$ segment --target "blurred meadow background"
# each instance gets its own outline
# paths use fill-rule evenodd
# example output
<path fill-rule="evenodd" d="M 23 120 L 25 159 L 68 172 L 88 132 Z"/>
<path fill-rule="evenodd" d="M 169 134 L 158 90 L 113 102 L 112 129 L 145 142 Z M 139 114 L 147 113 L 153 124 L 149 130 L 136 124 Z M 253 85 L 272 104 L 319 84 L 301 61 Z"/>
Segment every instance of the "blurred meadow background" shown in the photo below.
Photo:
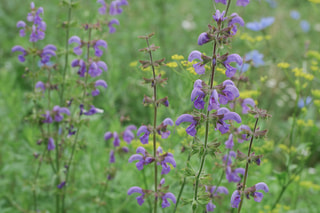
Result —
<path fill-rule="evenodd" d="M 137 50 L 145 47 L 145 41 L 136 37 L 156 32 L 151 42 L 160 47 L 159 51 L 155 52 L 155 58 L 166 58 L 166 63 L 176 62 L 159 70 L 169 79 L 166 87 L 160 89 L 160 94 L 169 98 L 170 108 L 160 108 L 159 116 L 161 121 L 168 116 L 175 121 L 180 114 L 191 112 L 193 105 L 190 100 L 193 83 L 199 77 L 182 63 L 194 49 L 211 54 L 210 46 L 197 46 L 197 39 L 200 33 L 206 31 L 216 7 L 223 8 L 209 0 L 201 1 L 166 0 L 130 1 L 119 18 L 120 23 L 115 34 L 108 34 L 102 31 L 98 34 L 108 42 L 107 53 L 103 55 L 109 70 L 103 76 L 109 87 L 94 99 L 95 106 L 104 110 L 104 114 L 92 116 L 86 130 L 81 133 L 82 142 L 78 145 L 74 163 L 76 172 L 70 176 L 72 184 L 68 189 L 67 212 L 132 212 L 131 209 L 141 212 L 148 212 L 148 205 L 144 204 L 140 207 L 132 196 L 126 196 L 129 187 L 141 184 L 144 177 L 152 176 L 151 171 L 146 169 L 142 175 L 128 159 L 134 152 L 140 142 L 136 140 L 129 145 L 130 153 L 118 156 L 115 164 L 111 166 L 109 160 L 110 141 L 104 141 L 104 132 L 109 131 L 123 131 L 126 125 L 133 124 L 138 126 L 152 122 L 152 107 L 144 107 L 142 102 L 144 94 L 150 95 L 150 89 L 142 83 L 142 76 L 152 76 L 150 71 L 141 69 L 137 61 L 147 59 L 147 55 Z M 258 51 L 263 62 L 258 66 L 252 65 L 243 75 L 249 77 L 249 83 L 239 86 L 242 98 L 250 97 L 256 100 L 259 107 L 267 110 L 273 117 L 260 124 L 269 130 L 266 138 L 255 143 L 255 152 L 264 155 L 261 166 L 250 170 L 249 186 L 262 181 L 268 184 L 270 191 L 266 193 L 261 203 L 251 202 L 244 202 L 243 212 L 319 212 L 320 206 L 318 199 L 320 191 L 320 119 L 320 2 L 303 0 L 252 0 L 247 7 L 238 7 L 231 5 L 230 11 L 238 13 L 246 23 L 257 21 L 264 17 L 274 17 L 274 23 L 260 31 L 254 31 L 242 26 L 232 42 L 232 51 L 244 56 L 254 50 Z M 16 24 L 18 20 L 24 20 L 29 10 L 31 1 L 3 0 L 0 3 L 0 128 L 0 212 L 32 212 L 32 202 L 33 179 L 38 164 L 34 154 L 42 152 L 42 148 L 37 145 L 40 130 L 25 119 L 32 113 L 33 104 L 26 94 L 33 90 L 30 79 L 24 78 L 25 67 L 31 66 L 27 61 L 23 63 L 18 62 L 17 55 L 10 52 L 14 45 L 28 45 L 28 39 L 20 37 Z M 55 44 L 59 50 L 65 47 L 65 31 L 61 30 L 62 22 L 66 20 L 67 10 L 59 0 L 44 1 L 34 0 L 35 5 L 44 7 L 43 19 L 47 22 L 46 39 L 40 42 Z M 170 184 L 170 191 L 176 195 L 179 191 L 181 175 L 188 154 L 180 151 L 190 138 L 179 127 L 175 127 L 170 138 L 162 143 L 164 150 L 172 150 L 178 165 L 166 178 L 166 182 Z M 54 177 L 49 164 L 44 164 L 41 169 L 37 187 L 40 212 L 54 212 L 54 196 L 55 192 Z M 79 25 L 96 19 L 100 5 L 94 1 L 78 0 L 79 4 L 72 10 L 72 18 L 75 22 L 70 31 L 70 35 L 84 35 Z M 106 186 L 106 173 L 112 166 L 116 171 L 116 177 Z M 192 192 L 191 181 L 182 197 L 189 197 Z M 230 202 L 229 195 L 220 205 L 228 209 Z M 177 212 L 189 212 L 191 206 L 181 206 Z M 224 77 L 219 71 L 217 77 L 216 81 L 221 82 Z M 211 157 L 207 157 L 206 165 L 209 169 Z M 215 171 L 207 169 L 212 173 L 212 180 L 216 179 Z M 171 56 L 177 55 L 185 57 L 178 60 Z M 172 212 L 172 206 L 161 212 Z M 56 61 L 63 61 L 62 53 Z M 276 201 L 283 190 L 283 194 L 280 200 Z M 147 183 L 152 184 L 151 178 Z M 276 202 L 276 207 L 271 210 Z M 100 191 L 105 187 L 106 191 Z"/>

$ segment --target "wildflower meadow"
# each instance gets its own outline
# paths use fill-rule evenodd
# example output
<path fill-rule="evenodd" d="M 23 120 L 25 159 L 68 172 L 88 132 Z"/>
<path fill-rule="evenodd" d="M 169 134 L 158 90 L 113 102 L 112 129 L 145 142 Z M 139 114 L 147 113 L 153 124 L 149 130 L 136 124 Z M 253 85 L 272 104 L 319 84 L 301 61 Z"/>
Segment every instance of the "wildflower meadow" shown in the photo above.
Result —
<path fill-rule="evenodd" d="M 127 213 L 131 212 L 164 213 L 244 212 L 253 213 L 320 213 L 319 195 L 320 191 L 320 25 L 320 0 L 211 0 L 204 1 L 162 0 L 98 0 L 4 1 L 0 3 L 1 26 L 0 31 L 0 115 L 0 213 L 69 213 L 90 212 Z"/>

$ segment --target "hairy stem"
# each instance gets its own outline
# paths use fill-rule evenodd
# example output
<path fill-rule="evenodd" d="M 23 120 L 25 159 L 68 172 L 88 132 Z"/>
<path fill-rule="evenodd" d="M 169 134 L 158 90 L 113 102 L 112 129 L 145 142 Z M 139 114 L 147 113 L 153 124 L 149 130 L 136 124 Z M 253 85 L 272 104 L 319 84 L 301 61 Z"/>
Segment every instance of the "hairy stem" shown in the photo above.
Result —
<path fill-rule="evenodd" d="M 238 213 L 240 213 L 243 202 L 245 186 L 246 186 L 247 177 L 248 173 L 249 165 L 249 161 L 247 160 L 245 171 L 243 183 L 242 188 L 241 199 L 238 210 Z M 253 142 L 254 134 L 251 137 L 250 143 L 249 145 L 247 158 L 248 157 L 249 159 L 250 155 Z M 255 121 L 254 129 L 253 133 L 255 133 L 257 126 L 257 125 L 259 118 L 256 118 L 256 123 Z"/>

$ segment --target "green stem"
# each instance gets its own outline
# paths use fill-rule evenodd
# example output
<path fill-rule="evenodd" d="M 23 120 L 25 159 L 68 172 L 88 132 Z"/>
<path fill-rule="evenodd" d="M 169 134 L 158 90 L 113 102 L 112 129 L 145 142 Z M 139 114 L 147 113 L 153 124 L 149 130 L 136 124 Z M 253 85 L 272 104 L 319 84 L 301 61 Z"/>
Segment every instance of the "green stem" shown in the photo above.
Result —
<path fill-rule="evenodd" d="M 72 5 L 71 7 L 72 1 L 73 0 L 70 0 L 68 11 L 68 19 L 66 29 L 65 47 L 66 52 L 65 55 L 65 63 L 63 71 L 63 78 L 61 86 L 60 101 L 60 106 L 64 105 L 63 104 L 64 93 L 65 85 L 65 81 L 67 69 L 69 64 L 68 60 L 69 56 L 69 47 L 68 43 L 69 37 L 70 24 L 71 18 L 71 13 Z"/>
<path fill-rule="evenodd" d="M 107 180 L 103 188 L 102 192 L 100 196 L 101 197 L 100 200 L 103 200 L 105 195 L 105 193 L 108 187 L 108 180 Z M 96 213 L 98 213 L 100 209 L 101 205 L 100 204 L 97 208 Z"/>
<path fill-rule="evenodd" d="M 249 166 L 249 160 L 247 159 L 247 161 L 245 171 L 243 183 L 242 188 L 241 199 L 238 210 L 238 213 L 240 213 L 243 202 L 244 194 L 245 187 L 246 185 L 247 178 Z M 249 159 L 250 155 L 253 142 L 253 138 L 255 137 L 254 133 L 255 133 L 257 126 L 257 125 L 259 118 L 256 118 L 256 121 L 254 127 L 253 136 L 252 134 L 249 146 L 247 158 L 248 156 Z"/>
<path fill-rule="evenodd" d="M 144 181 L 144 185 L 145 189 L 148 189 L 149 188 L 147 183 L 147 179 L 145 175 L 145 170 L 142 170 L 143 179 Z M 147 201 L 149 205 L 149 211 L 152 212 L 152 205 L 149 195 L 147 198 Z"/>
<path fill-rule="evenodd" d="M 153 132 L 153 156 L 155 160 L 156 158 L 156 133 L 157 115 L 157 102 L 156 104 L 157 98 L 157 85 L 155 79 L 156 79 L 155 70 L 153 63 L 153 60 L 151 50 L 149 50 L 149 54 L 150 60 L 152 67 L 154 84 L 153 86 L 154 112 Z M 158 191 L 157 182 L 158 184 L 157 177 L 157 164 L 158 163 L 154 162 L 154 188 L 155 192 L 154 209 L 154 213 L 158 212 L 157 211 L 157 206 L 158 194 L 157 196 Z M 146 40 L 148 48 L 150 47 L 148 38 L 146 38 Z"/>

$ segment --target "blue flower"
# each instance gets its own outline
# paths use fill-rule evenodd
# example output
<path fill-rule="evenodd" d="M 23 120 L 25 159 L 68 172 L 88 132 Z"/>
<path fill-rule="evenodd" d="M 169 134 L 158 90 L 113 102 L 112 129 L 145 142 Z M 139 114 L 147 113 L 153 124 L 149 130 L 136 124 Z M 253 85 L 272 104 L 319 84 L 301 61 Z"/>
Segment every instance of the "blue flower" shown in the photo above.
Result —
<path fill-rule="evenodd" d="M 261 22 L 250 22 L 246 24 L 246 27 L 251 30 L 255 31 L 259 31 L 264 29 L 272 24 L 273 24 L 273 23 L 275 19 L 274 17 L 265 17 L 267 18 L 263 18 L 259 21 Z"/>
<path fill-rule="evenodd" d="M 298 11 L 294 10 L 290 11 L 290 14 L 291 18 L 295 19 L 296 20 L 300 19 L 300 13 Z"/>
<path fill-rule="evenodd" d="M 301 29 L 305 32 L 309 32 L 310 30 L 310 25 L 308 21 L 304 20 L 303 19 L 300 23 L 300 25 Z"/>
<path fill-rule="evenodd" d="M 250 61 L 250 59 L 253 63 L 253 66 L 256 67 L 258 67 L 263 65 L 266 63 L 263 60 L 264 55 L 260 53 L 258 52 L 260 51 L 254 50 L 250 52 L 245 55 L 245 59 L 246 61 Z"/>

